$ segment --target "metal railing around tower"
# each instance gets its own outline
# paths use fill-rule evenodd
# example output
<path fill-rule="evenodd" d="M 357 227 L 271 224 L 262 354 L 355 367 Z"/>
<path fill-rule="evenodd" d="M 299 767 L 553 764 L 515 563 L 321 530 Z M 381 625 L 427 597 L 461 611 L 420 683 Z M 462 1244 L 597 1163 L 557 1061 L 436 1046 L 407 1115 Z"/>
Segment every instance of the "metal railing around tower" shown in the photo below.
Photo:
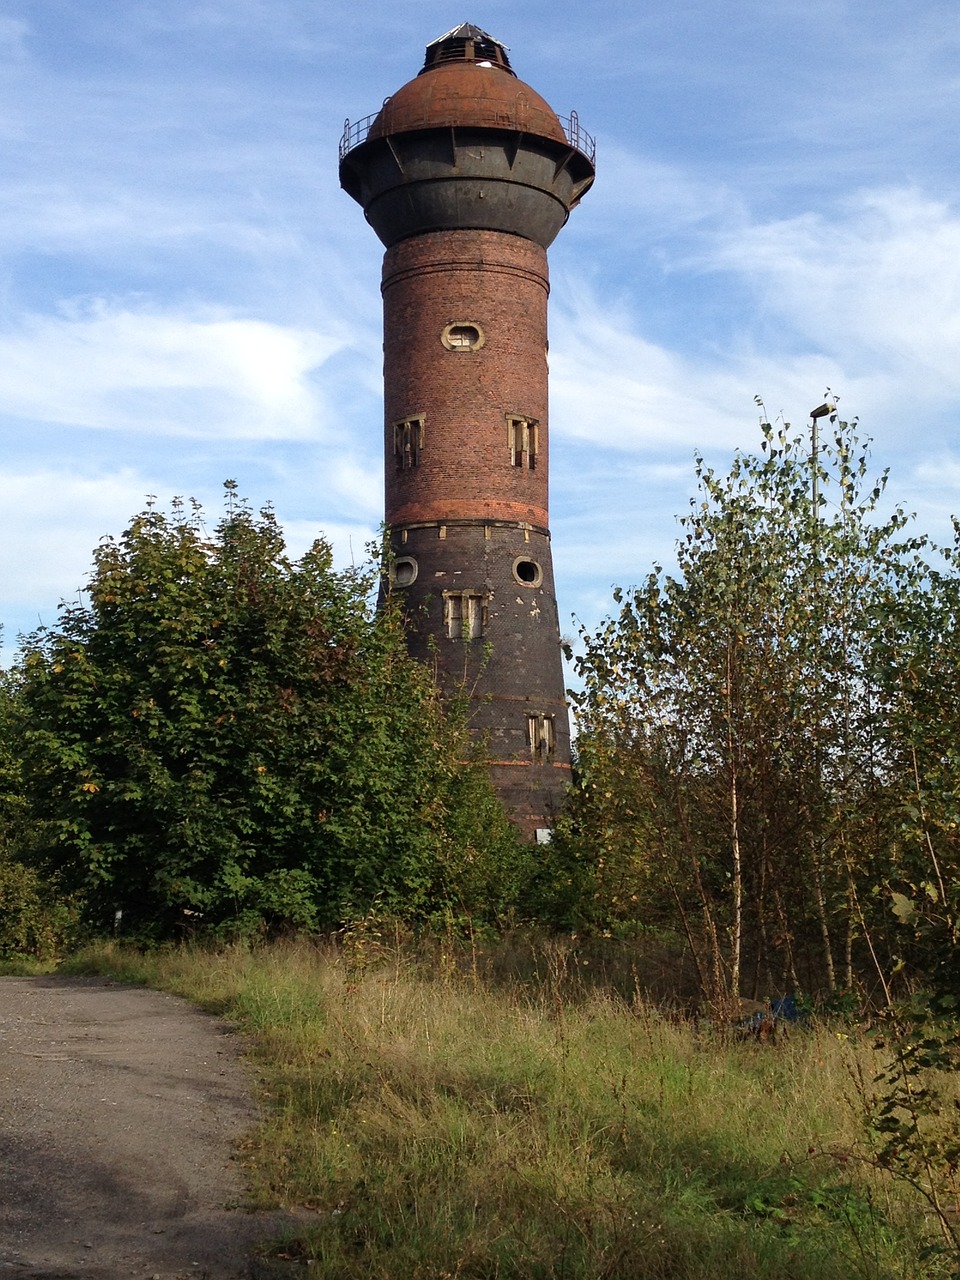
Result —
<path fill-rule="evenodd" d="M 571 111 L 569 117 L 558 117 L 567 139 L 572 147 L 586 156 L 594 164 L 596 157 L 596 144 L 595 137 L 587 132 L 581 127 L 577 111 Z"/>
<path fill-rule="evenodd" d="M 365 140 L 373 123 L 380 112 L 376 112 L 352 123 L 349 118 L 345 119 L 344 126 L 344 131 L 339 144 L 339 156 L 341 160 L 353 149 Z"/>
<path fill-rule="evenodd" d="M 594 136 L 585 131 L 580 124 L 577 112 L 572 110 L 568 117 L 558 116 L 566 138 L 571 147 L 587 157 L 593 165 L 596 157 L 596 144 Z M 348 117 L 344 123 L 344 129 L 339 146 L 339 159 L 342 160 L 347 154 L 366 140 L 373 124 L 380 114 L 379 110 L 352 123 Z"/>

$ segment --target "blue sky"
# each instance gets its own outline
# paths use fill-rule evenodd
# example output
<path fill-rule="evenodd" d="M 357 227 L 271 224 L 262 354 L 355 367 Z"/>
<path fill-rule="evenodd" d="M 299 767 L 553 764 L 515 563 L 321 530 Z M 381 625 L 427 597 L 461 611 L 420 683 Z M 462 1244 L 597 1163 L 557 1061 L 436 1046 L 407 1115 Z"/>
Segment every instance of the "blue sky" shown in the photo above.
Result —
<path fill-rule="evenodd" d="M 609 609 L 611 584 L 635 582 L 670 551 L 692 487 L 694 450 L 725 470 L 734 449 L 756 447 L 756 397 L 799 424 L 830 386 L 873 438 L 876 469 L 891 467 L 890 492 L 942 539 L 960 505 L 960 9 L 955 0 L 834 0 L 576 4 L 477 0 L 469 10 L 427 0 L 379 5 L 326 0 L 0 0 L 0 613 L 8 655 L 18 632 L 55 621 L 58 601 L 76 597 L 100 536 L 120 532 L 148 495 L 197 497 L 216 518 L 223 479 L 234 478 L 254 505 L 272 502 L 296 551 L 324 531 L 343 561 L 360 557 L 382 514 L 379 243 L 337 181 L 337 145 L 345 117 L 364 117 L 421 68 L 424 44 L 463 20 L 477 23 L 510 47 L 514 68 L 563 115 L 575 108 L 598 144 L 597 183 L 551 249 L 551 517 L 562 627 L 594 622 Z"/>

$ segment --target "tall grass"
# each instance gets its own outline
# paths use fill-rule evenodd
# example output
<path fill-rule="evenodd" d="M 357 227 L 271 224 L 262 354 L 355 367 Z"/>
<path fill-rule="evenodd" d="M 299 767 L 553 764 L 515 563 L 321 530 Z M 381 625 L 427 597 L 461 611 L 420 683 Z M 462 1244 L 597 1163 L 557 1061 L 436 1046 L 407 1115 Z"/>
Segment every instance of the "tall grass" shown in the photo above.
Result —
<path fill-rule="evenodd" d="M 948 1275 L 946 1264 L 923 1254 L 926 1236 L 921 1209 L 862 1159 L 855 1081 L 872 1070 L 868 1049 L 826 1027 L 811 1027 L 776 1043 L 731 1040 L 582 976 L 580 962 L 558 943 L 538 949 L 539 981 L 525 982 L 502 971 L 502 955 L 370 947 L 362 936 L 345 947 L 292 945 L 210 952 L 186 949 L 144 955 L 111 948 L 87 955 L 84 965 L 179 992 L 231 1017 L 247 1037 L 265 1100 L 262 1124 L 245 1149 L 253 1203 L 310 1206 L 314 1223 L 281 1251 L 312 1263 L 311 1274 L 324 1280 L 531 1277 L 690 1280 L 841 1280 Z"/>

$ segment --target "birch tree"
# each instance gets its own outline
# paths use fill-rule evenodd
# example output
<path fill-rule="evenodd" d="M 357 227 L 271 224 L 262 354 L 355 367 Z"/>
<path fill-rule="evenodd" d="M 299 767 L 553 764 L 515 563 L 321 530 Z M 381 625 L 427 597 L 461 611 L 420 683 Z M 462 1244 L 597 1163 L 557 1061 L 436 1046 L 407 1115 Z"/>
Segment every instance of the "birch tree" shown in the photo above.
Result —
<path fill-rule="evenodd" d="M 867 451 L 851 425 L 832 418 L 832 437 L 814 452 L 806 434 L 762 422 L 760 452 L 737 455 L 726 477 L 696 459 L 697 492 L 680 524 L 675 573 L 656 566 L 639 587 L 614 592 L 619 611 L 594 633 L 583 632 L 582 691 L 576 698 L 580 735 L 580 781 L 570 817 L 594 859 L 599 910 L 617 918 L 636 916 L 681 929 L 697 958 L 703 987 L 713 1000 L 804 988 L 846 987 L 869 958 L 877 886 L 890 837 L 885 807 L 890 781 L 889 721 L 896 694 L 876 666 L 876 624 L 881 601 L 898 597 L 924 542 L 907 536 L 904 511 L 877 514 L 887 477 L 869 481 Z"/>

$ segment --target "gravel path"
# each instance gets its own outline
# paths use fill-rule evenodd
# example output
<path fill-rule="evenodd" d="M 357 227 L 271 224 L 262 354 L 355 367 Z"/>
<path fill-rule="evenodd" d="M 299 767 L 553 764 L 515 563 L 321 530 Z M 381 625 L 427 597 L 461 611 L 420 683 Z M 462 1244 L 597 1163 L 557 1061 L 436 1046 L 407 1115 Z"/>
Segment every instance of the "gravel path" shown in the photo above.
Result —
<path fill-rule="evenodd" d="M 221 1023 L 178 998 L 97 979 L 54 977 L 0 978 L 0 1277 L 106 1280 L 123 1277 L 205 1277 L 220 1280 L 246 1275 L 253 1243 L 281 1232 L 289 1220 L 282 1214 L 248 1213 L 241 1208 L 244 1183 L 231 1161 L 232 1145 L 256 1120 L 247 1077 L 238 1059 L 238 1044 Z"/>

